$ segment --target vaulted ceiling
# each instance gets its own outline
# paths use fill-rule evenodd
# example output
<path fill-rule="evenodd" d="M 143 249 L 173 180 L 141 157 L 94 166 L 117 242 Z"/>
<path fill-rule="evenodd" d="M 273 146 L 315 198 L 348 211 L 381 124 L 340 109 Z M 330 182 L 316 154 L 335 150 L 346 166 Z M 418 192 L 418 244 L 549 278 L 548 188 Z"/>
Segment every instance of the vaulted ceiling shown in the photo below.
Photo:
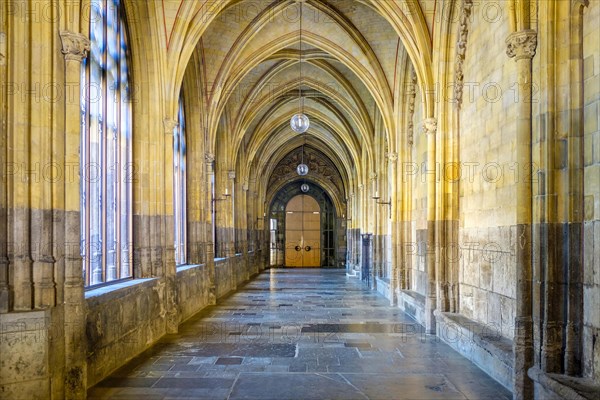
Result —
<path fill-rule="evenodd" d="M 245 180 L 262 179 L 265 186 L 274 167 L 292 151 L 306 142 L 336 165 L 346 180 L 345 185 L 362 180 L 375 163 L 376 143 L 392 146 L 396 132 L 396 115 L 402 95 L 402 81 L 408 65 L 425 81 L 426 71 L 418 66 L 430 59 L 430 22 L 425 21 L 426 9 L 417 1 L 342 0 L 224 0 L 215 2 L 162 0 L 165 34 L 169 52 L 179 51 L 180 62 L 192 64 L 199 83 L 198 92 L 206 111 L 202 122 L 211 139 L 218 146 L 227 143 L 218 153 L 227 159 L 229 169 L 238 169 Z M 306 136 L 295 133 L 289 127 L 290 117 L 298 111 L 300 92 L 305 100 L 305 112 L 311 120 L 311 127 Z"/>

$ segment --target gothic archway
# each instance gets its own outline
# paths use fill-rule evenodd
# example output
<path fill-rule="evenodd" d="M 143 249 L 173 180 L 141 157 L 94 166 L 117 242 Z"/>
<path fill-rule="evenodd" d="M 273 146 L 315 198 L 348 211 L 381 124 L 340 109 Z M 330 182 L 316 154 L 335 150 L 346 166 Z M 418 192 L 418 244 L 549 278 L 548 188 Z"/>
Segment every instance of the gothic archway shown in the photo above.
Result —
<path fill-rule="evenodd" d="M 308 195 L 316 201 L 320 208 L 320 253 L 320 268 L 345 268 L 346 246 L 346 228 L 345 219 L 340 217 L 346 213 L 342 210 L 337 210 L 328 192 L 320 185 L 309 179 L 296 179 L 283 187 L 274 197 L 269 207 L 268 217 L 269 221 L 268 225 L 271 247 L 270 266 L 275 267 L 285 267 L 286 219 L 286 209 L 291 199 L 301 195 Z M 310 188 L 308 192 L 302 192 L 301 187 L 305 182 Z"/>

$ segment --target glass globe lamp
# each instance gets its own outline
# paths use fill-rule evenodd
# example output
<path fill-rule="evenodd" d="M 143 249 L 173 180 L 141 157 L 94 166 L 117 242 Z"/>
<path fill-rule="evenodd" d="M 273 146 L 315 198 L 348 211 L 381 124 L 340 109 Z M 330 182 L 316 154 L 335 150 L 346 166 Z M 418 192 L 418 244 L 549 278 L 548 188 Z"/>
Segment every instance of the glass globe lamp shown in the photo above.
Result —
<path fill-rule="evenodd" d="M 310 188 L 308 184 L 302 184 L 301 186 L 301 190 L 303 193 L 307 193 L 308 192 Z"/>
<path fill-rule="evenodd" d="M 299 113 L 297 114 L 296 114 L 291 118 L 290 125 L 293 131 L 297 133 L 304 133 L 308 130 L 310 126 L 310 122 L 308 117 L 304 114 L 303 113 Z"/>
<path fill-rule="evenodd" d="M 300 176 L 304 176 L 308 174 L 309 170 L 309 167 L 305 164 L 299 164 L 297 168 L 297 172 Z"/>

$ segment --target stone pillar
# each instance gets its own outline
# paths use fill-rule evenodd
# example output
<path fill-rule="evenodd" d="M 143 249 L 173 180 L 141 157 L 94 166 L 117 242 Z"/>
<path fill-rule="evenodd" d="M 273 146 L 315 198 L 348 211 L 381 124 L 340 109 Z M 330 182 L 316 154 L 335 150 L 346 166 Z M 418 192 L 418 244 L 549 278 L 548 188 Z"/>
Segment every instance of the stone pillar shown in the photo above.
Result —
<path fill-rule="evenodd" d="M 435 173 L 437 120 L 433 118 L 424 119 L 423 126 L 423 130 L 427 137 L 427 223 L 428 221 L 427 233 L 428 237 L 427 242 L 426 262 L 427 268 L 427 290 L 425 304 L 425 324 L 426 332 L 433 334 L 436 332 L 436 327 L 434 311 L 437 307 L 437 286 L 435 250 L 436 238 L 435 232 L 436 224 L 436 177 Z"/>
<path fill-rule="evenodd" d="M 346 252 L 346 273 L 353 276 L 353 240 L 354 228 L 352 224 L 353 208 L 353 201 L 354 193 L 350 193 L 348 196 L 347 201 L 346 229 L 346 241 L 347 245 Z"/>
<path fill-rule="evenodd" d="M 372 288 L 376 290 L 377 288 L 377 279 L 380 275 L 381 256 L 380 245 L 379 247 L 381 237 L 379 230 L 380 225 L 378 208 L 380 207 L 377 203 L 380 199 L 374 199 L 377 190 L 378 193 L 378 174 L 374 172 L 370 174 L 370 191 L 367 191 L 367 204 L 369 205 L 368 209 L 371 214 L 370 217 L 373 222 L 372 227 L 371 250 L 370 259 Z"/>
<path fill-rule="evenodd" d="M 398 153 L 388 153 L 389 171 L 389 179 L 393 184 L 394 191 L 389 196 L 390 205 L 390 216 L 392 223 L 392 237 L 390 237 L 392 249 L 391 269 L 390 276 L 390 304 L 393 306 L 397 305 L 398 276 L 399 272 L 398 264 L 400 259 L 399 254 L 399 230 L 397 213 L 398 207 L 397 165 L 398 157 Z"/>
<path fill-rule="evenodd" d="M 513 349 L 514 359 L 514 399 L 528 399 L 533 397 L 532 384 L 526 373 L 533 363 L 532 285 L 532 236 L 531 232 L 532 216 L 532 176 L 524 176 L 519 182 L 516 195 L 517 213 L 517 246 L 516 253 L 517 271 L 516 275 L 517 279 L 515 321 L 515 332 Z M 537 43 L 537 32 L 533 30 L 525 30 L 512 33 L 506 40 L 508 57 L 515 58 L 517 65 L 517 74 L 520 96 L 517 119 L 517 129 L 516 152 L 518 162 L 525 166 L 532 166 L 532 160 L 531 146 L 532 140 L 531 114 L 532 110 L 531 102 L 532 94 L 532 59 L 535 54 Z"/>
<path fill-rule="evenodd" d="M 80 184 L 77 174 L 70 180 L 65 180 L 65 236 L 64 241 L 67 245 L 65 249 L 64 320 L 65 360 L 65 399 L 76 399 L 85 398 L 87 374 L 86 367 L 87 342 L 85 334 L 86 318 L 86 307 L 84 295 L 84 283 L 82 273 L 82 259 L 80 253 L 80 211 L 79 196 Z M 73 93 L 79 94 L 81 71 L 81 63 L 90 49 L 90 40 L 82 34 L 65 31 L 61 31 L 60 36 L 62 43 L 62 52 L 65 58 L 65 82 L 67 86 L 73 89 Z M 78 165 L 80 161 L 79 151 L 80 143 L 80 96 L 75 96 L 65 98 L 65 165 Z"/>
<path fill-rule="evenodd" d="M 209 272 L 209 304 L 216 304 L 216 290 L 214 252 L 213 230 L 212 211 L 215 204 L 213 197 L 214 164 L 215 160 L 214 155 L 206 152 L 205 157 L 205 167 L 204 182 L 205 186 L 203 202 L 206 210 L 210 210 L 206 215 L 205 224 L 205 236 L 206 240 L 204 242 L 206 247 L 204 253 L 206 258 L 205 265 Z"/>
<path fill-rule="evenodd" d="M 177 333 L 181 317 L 179 311 L 178 291 L 176 277 L 176 266 L 174 254 L 174 243 L 168 243 L 165 245 L 164 258 L 164 274 L 166 286 L 166 332 L 169 334 Z M 164 147 L 166 152 L 172 152 L 173 146 L 173 136 L 178 125 L 177 119 L 164 119 L 164 131 L 166 142 Z M 172 157 L 169 164 L 169 157 L 167 156 L 165 160 L 165 165 L 173 165 Z M 163 240 L 168 240 L 173 237 L 174 233 L 166 234 Z M 165 173 L 169 173 L 168 167 Z M 166 227 L 170 224 L 162 224 Z M 165 192 L 170 192 L 164 188 Z"/>
<path fill-rule="evenodd" d="M 229 258 L 234 257 L 236 252 L 236 246 L 235 223 L 234 219 L 236 196 L 235 186 L 236 180 L 236 172 L 231 170 L 227 174 L 226 186 L 229 197 L 225 198 L 224 205 L 225 218 L 224 219 L 226 226 L 225 230 L 227 239 L 225 256 Z"/>

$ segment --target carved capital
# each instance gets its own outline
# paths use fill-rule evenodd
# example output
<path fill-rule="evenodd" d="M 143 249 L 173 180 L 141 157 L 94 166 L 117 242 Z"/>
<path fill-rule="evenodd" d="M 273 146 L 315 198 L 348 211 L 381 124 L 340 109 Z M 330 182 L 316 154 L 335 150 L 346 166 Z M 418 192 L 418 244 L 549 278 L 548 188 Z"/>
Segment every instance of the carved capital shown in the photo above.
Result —
<path fill-rule="evenodd" d="M 388 157 L 388 162 L 393 163 L 395 163 L 398 159 L 398 153 L 392 152 L 388 153 L 386 155 L 387 159 Z"/>
<path fill-rule="evenodd" d="M 437 119 L 435 118 L 428 118 L 423 121 L 423 132 L 428 135 L 433 134 L 431 135 L 435 135 L 437 130 Z"/>
<path fill-rule="evenodd" d="M 242 190 L 247 192 L 249 190 L 249 186 L 248 182 L 244 182 L 244 184 L 242 186 Z"/>
<path fill-rule="evenodd" d="M 61 51 L 65 58 L 65 60 L 71 60 L 81 62 L 87 55 L 91 48 L 90 41 L 87 37 L 82 34 L 72 32 L 65 30 L 60 31 L 60 36 L 62 44 L 62 49 Z"/>
<path fill-rule="evenodd" d="M 173 119 L 164 119 L 163 123 L 164 127 L 165 134 L 170 135 L 174 134 L 174 130 L 179 126 L 178 121 Z"/>
<path fill-rule="evenodd" d="M 363 191 L 364 190 L 364 186 L 363 184 L 359 184 L 358 187 L 359 191 Z"/>
<path fill-rule="evenodd" d="M 214 154 L 210 153 L 205 153 L 205 162 L 208 163 L 213 163 L 215 161 L 215 157 Z"/>
<path fill-rule="evenodd" d="M 371 181 L 375 181 L 377 178 L 377 173 L 373 172 L 371 172 L 369 176 L 369 177 Z"/>
<path fill-rule="evenodd" d="M 537 45 L 537 32 L 534 30 L 528 29 L 510 34 L 506 40 L 507 48 L 507 55 L 511 58 L 515 58 L 515 60 L 526 59 L 530 59 L 535 56 Z"/>
<path fill-rule="evenodd" d="M 236 172 L 234 171 L 228 171 L 228 178 L 232 180 L 234 180 L 236 177 Z"/>

